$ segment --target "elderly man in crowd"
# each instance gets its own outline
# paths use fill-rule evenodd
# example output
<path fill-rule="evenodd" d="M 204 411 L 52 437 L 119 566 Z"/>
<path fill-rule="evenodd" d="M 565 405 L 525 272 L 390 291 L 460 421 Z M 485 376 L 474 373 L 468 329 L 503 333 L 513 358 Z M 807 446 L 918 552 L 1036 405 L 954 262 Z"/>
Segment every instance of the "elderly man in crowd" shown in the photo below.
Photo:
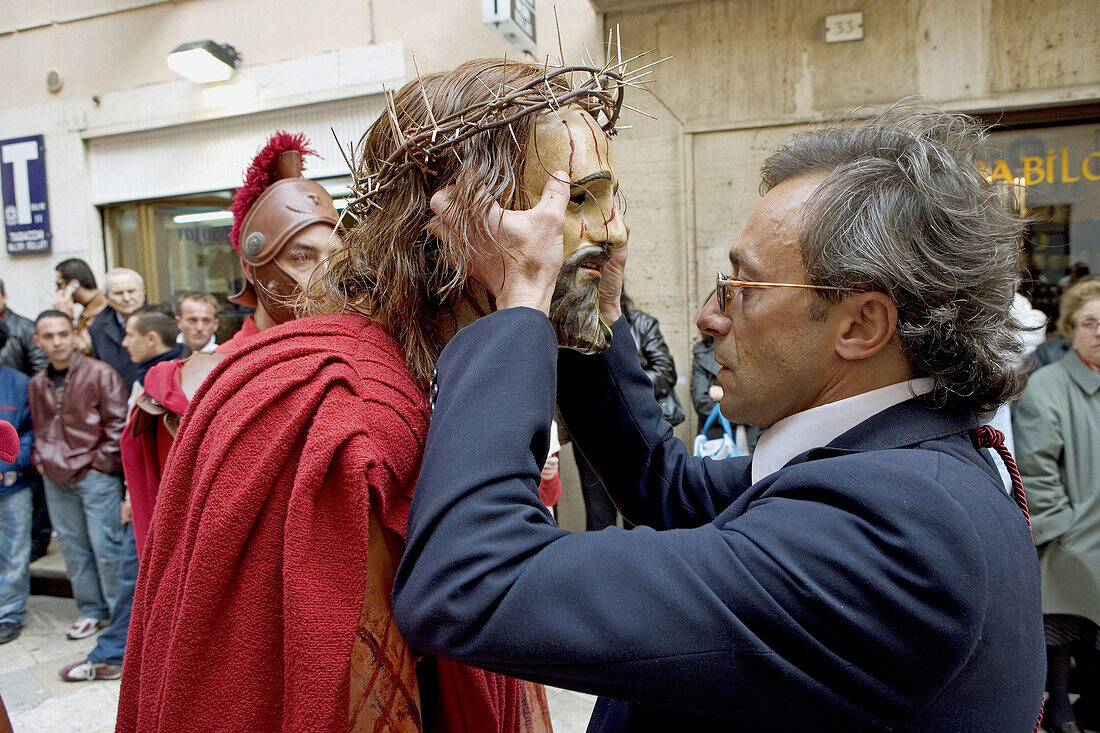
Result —
<path fill-rule="evenodd" d="M 136 378 L 137 367 L 122 344 L 125 334 L 126 321 L 134 311 L 145 303 L 145 287 L 143 277 L 134 270 L 126 268 L 115 268 L 107 272 L 105 279 L 105 293 L 108 304 L 96 317 L 89 327 L 89 333 L 95 358 L 107 363 L 119 373 L 128 393 Z"/>
<path fill-rule="evenodd" d="M 562 186 L 530 212 L 491 210 L 492 237 L 509 249 L 504 257 L 481 236 L 468 244 L 484 254 L 471 268 L 495 295 L 496 311 L 461 330 L 439 356 L 433 417 L 409 520 L 407 547 L 395 580 L 394 609 L 400 630 L 416 648 L 494 670 L 601 695 L 588 730 L 1032 731 L 1041 711 L 1044 669 L 1038 567 L 1025 513 L 1004 491 L 986 447 L 998 442 L 975 418 L 1016 395 L 1023 383 L 1011 314 L 1021 223 L 1006 192 L 985 180 L 973 160 L 980 133 L 962 116 L 900 108 L 861 124 L 806 133 L 776 152 L 763 166 L 763 196 L 729 251 L 729 268 L 697 321 L 714 338 L 723 413 L 734 422 L 767 426 L 753 458 L 693 459 L 662 418 L 619 307 L 625 248 L 601 268 L 600 313 L 614 337 L 605 356 L 558 352 L 547 315 L 562 254 L 562 221 L 573 197 Z M 637 529 L 573 534 L 557 527 L 536 493 L 556 398 L 568 428 Z M 460 242 L 447 190 L 433 198 L 441 238 Z"/>

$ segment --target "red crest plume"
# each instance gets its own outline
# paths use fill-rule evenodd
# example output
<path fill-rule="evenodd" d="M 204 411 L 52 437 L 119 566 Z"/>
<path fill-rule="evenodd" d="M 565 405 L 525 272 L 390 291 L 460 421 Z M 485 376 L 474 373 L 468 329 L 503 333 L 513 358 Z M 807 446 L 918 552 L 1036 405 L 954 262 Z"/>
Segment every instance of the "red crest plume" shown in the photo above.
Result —
<path fill-rule="evenodd" d="M 234 250 L 239 251 L 239 236 L 240 228 L 248 212 L 259 195 L 276 180 L 274 166 L 275 162 L 279 155 L 287 151 L 295 150 L 299 152 L 303 159 L 308 155 L 319 155 L 312 148 L 308 147 L 308 141 L 304 133 L 291 134 L 284 131 L 277 131 L 254 158 L 246 172 L 243 184 L 235 193 L 230 208 L 233 215 L 233 223 L 230 234 L 231 243 Z"/>

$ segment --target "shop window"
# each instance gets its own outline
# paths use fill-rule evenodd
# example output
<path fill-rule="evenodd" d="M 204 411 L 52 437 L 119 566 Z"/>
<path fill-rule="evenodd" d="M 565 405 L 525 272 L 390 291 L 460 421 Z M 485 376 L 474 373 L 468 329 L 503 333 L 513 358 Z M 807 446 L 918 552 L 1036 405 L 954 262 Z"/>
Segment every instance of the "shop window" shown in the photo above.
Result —
<path fill-rule="evenodd" d="M 1021 130 L 992 132 L 982 166 L 988 178 L 1002 180 L 1016 186 L 1018 205 L 1032 223 L 1021 245 L 1024 265 L 1023 291 L 1035 307 L 1047 313 L 1052 329 L 1057 316 L 1057 300 L 1066 287 L 1082 277 L 1092 276 L 1100 272 L 1100 124 L 1090 123 Z"/>
<path fill-rule="evenodd" d="M 251 311 L 227 301 L 229 296 L 238 292 L 244 275 L 239 260 L 228 239 L 233 220 L 228 208 L 232 195 L 231 190 L 192 196 L 112 205 L 103 208 L 104 226 L 108 247 L 113 253 L 114 265 L 135 269 L 145 277 L 149 302 L 175 303 L 180 294 L 191 291 L 212 293 L 220 305 L 217 341 L 222 343 L 230 338 Z M 347 177 L 318 181 L 334 196 L 338 209 L 342 210 L 349 194 Z"/>

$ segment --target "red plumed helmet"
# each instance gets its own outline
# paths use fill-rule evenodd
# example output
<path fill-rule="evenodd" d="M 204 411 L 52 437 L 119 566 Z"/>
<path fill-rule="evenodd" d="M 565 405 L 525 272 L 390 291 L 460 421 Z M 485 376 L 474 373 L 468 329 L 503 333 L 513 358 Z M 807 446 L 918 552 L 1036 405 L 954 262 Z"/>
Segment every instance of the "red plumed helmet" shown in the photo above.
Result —
<path fill-rule="evenodd" d="M 246 172 L 242 186 L 235 193 L 229 209 L 233 215 L 233 223 L 230 238 L 233 249 L 239 253 L 240 249 L 239 234 L 245 218 L 256 200 L 274 181 L 288 177 L 300 177 L 305 167 L 303 159 L 307 154 L 317 156 L 316 151 L 310 148 L 305 133 L 292 134 L 284 131 L 277 131 L 267 142 L 253 159 Z M 286 175 L 288 171 L 279 169 L 279 161 L 281 154 L 293 151 L 297 153 L 298 168 L 291 176 Z"/>
<path fill-rule="evenodd" d="M 276 322 L 285 322 L 294 316 L 288 304 L 297 288 L 296 280 L 278 265 L 277 257 L 289 241 L 300 232 L 318 223 L 336 228 L 340 219 L 331 196 L 318 182 L 302 177 L 304 155 L 318 155 L 309 146 L 305 135 L 281 131 L 273 135 L 253 160 L 247 171 L 243 185 L 235 194 L 230 207 L 234 220 L 230 235 L 232 245 L 246 267 L 246 277 L 239 292 L 228 299 L 239 305 L 255 308 L 260 302 Z"/>

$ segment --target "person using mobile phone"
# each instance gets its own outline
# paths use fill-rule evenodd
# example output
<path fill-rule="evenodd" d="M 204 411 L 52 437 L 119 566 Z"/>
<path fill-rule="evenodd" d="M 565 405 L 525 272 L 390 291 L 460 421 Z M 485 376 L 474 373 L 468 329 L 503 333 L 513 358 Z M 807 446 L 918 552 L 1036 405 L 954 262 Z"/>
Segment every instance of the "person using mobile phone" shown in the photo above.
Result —
<path fill-rule="evenodd" d="M 74 336 L 78 350 L 87 355 L 92 355 L 92 344 L 88 329 L 96 317 L 108 304 L 105 293 L 99 289 L 91 269 L 84 260 L 77 258 L 69 258 L 57 264 L 55 268 L 56 291 L 53 299 L 52 308 L 67 314 L 74 320 Z M 82 307 L 78 317 L 74 311 L 77 304 Z"/>

